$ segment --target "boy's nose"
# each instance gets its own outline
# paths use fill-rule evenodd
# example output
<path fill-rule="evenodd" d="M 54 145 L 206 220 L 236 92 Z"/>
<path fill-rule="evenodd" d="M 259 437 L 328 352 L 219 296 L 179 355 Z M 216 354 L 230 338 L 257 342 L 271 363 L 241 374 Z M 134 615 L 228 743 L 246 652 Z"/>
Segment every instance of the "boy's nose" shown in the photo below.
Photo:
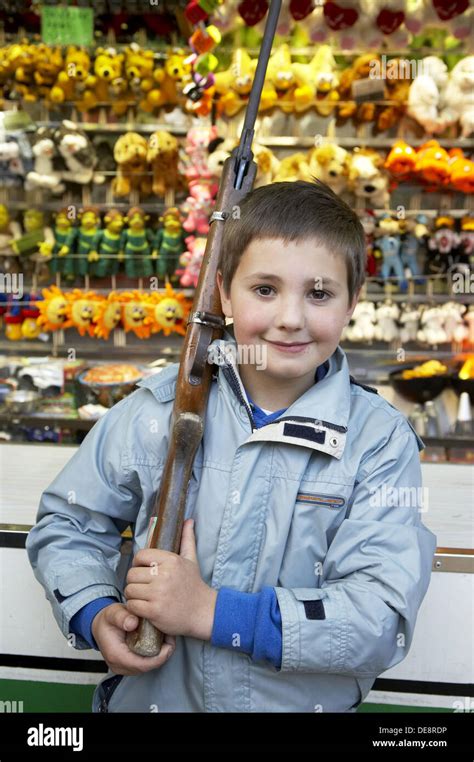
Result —
<path fill-rule="evenodd" d="M 295 331 L 301 329 L 304 325 L 305 322 L 303 306 L 301 305 L 300 300 L 288 299 L 281 302 L 278 309 L 276 323 L 278 328 Z"/>

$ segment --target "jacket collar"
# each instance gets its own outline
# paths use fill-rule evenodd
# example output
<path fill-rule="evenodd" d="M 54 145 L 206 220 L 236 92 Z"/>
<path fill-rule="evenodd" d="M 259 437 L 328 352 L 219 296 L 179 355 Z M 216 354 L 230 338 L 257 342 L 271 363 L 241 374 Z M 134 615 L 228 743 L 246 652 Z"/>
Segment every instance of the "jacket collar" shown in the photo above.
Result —
<path fill-rule="evenodd" d="M 228 386 L 237 403 L 244 407 L 252 429 L 252 433 L 247 442 L 261 441 L 284 442 L 303 446 L 328 453 L 338 459 L 342 457 L 345 445 L 350 411 L 350 375 L 347 359 L 344 352 L 338 346 L 328 361 L 329 367 L 325 377 L 309 389 L 299 398 L 275 421 L 257 429 L 253 420 L 250 403 L 238 371 L 237 354 L 237 345 L 231 327 L 227 326 L 223 339 L 216 340 L 209 346 L 209 361 L 219 365 L 218 384 Z"/>
<path fill-rule="evenodd" d="M 325 377 L 314 385 L 291 405 L 279 419 L 258 429 L 255 426 L 249 401 L 238 370 L 237 355 L 237 346 L 231 326 L 227 326 L 223 338 L 213 341 L 208 349 L 208 361 L 218 366 L 217 382 L 219 387 L 225 389 L 233 401 L 237 416 L 243 407 L 252 432 L 245 443 L 261 441 L 278 442 L 297 445 L 327 453 L 338 459 L 342 457 L 345 446 L 350 409 L 350 377 L 347 359 L 344 352 L 338 346 L 328 361 L 329 367 Z M 139 387 L 149 388 L 159 402 L 166 402 L 174 399 L 179 365 L 173 364 L 156 374 L 138 383 Z"/>

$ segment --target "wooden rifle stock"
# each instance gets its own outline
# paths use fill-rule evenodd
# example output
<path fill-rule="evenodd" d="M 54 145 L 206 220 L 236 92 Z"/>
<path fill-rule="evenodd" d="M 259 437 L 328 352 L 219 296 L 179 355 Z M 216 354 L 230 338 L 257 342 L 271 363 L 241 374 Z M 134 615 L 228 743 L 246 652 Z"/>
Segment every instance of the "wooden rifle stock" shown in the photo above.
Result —
<path fill-rule="evenodd" d="M 221 337 L 225 326 L 216 279 L 225 221 L 236 211 L 245 195 L 252 189 L 257 169 L 251 150 L 255 123 L 268 61 L 282 0 L 272 0 L 267 19 L 262 46 L 247 109 L 239 145 L 225 162 L 214 212 L 211 216 L 209 233 L 191 314 L 188 323 L 181 356 L 171 423 L 170 443 L 159 492 L 156 498 L 151 518 L 148 547 L 179 553 L 188 486 L 196 453 L 203 435 L 206 410 L 212 376 L 212 365 L 207 362 L 208 348 L 212 341 Z M 138 628 L 127 635 L 127 644 L 132 651 L 141 656 L 156 656 L 161 650 L 163 635 L 147 619 L 140 619 Z"/>

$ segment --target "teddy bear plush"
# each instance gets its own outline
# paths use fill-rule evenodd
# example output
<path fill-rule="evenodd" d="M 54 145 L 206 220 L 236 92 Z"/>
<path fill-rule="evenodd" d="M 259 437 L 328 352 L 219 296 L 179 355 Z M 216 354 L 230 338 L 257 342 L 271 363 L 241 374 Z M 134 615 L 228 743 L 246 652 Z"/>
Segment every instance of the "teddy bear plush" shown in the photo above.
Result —
<path fill-rule="evenodd" d="M 154 194 L 163 197 L 168 189 L 178 189 L 178 186 L 184 187 L 178 171 L 178 142 L 175 136 L 165 131 L 155 131 L 149 138 L 147 154 L 147 162 L 151 167 L 153 176 L 152 189 Z"/>
<path fill-rule="evenodd" d="M 441 118 L 446 126 L 459 122 L 461 129 L 461 136 L 464 138 L 469 137 L 474 131 L 474 55 L 464 57 L 455 65 L 450 74 L 444 97 L 445 106 L 441 114 Z"/>
<path fill-rule="evenodd" d="M 444 343 L 448 340 L 443 326 L 444 320 L 444 315 L 441 307 L 431 307 L 423 310 L 421 317 L 421 326 L 417 333 L 417 342 L 426 343 L 436 348 L 438 344 Z"/>
<path fill-rule="evenodd" d="M 371 72 L 380 62 L 380 57 L 373 53 L 368 53 L 357 57 L 352 65 L 342 72 L 337 90 L 339 98 L 341 102 L 337 108 L 337 120 L 336 124 L 339 126 L 346 124 L 347 120 L 352 118 L 355 124 L 368 123 L 373 121 L 376 113 L 376 106 L 374 102 L 367 101 L 358 105 L 354 99 L 353 88 L 354 82 L 369 78 Z"/>
<path fill-rule="evenodd" d="M 327 144 L 311 149 L 308 154 L 308 163 L 309 173 L 313 176 L 327 184 L 336 194 L 340 194 L 347 188 L 350 164 L 350 154 L 343 148 L 334 143 L 327 143 Z"/>
<path fill-rule="evenodd" d="M 299 152 L 283 158 L 280 162 L 280 165 L 274 178 L 274 182 L 278 182 L 304 180 L 310 180 L 311 178 L 309 171 L 306 153 Z"/>
<path fill-rule="evenodd" d="M 422 59 L 422 73 L 415 77 L 409 88 L 408 97 L 407 113 L 429 133 L 434 134 L 444 131 L 446 124 L 446 118 L 440 115 L 442 99 L 448 80 L 448 70 L 444 61 L 436 56 L 429 56 Z"/>
<path fill-rule="evenodd" d="M 418 328 L 420 320 L 420 309 L 411 304 L 402 304 L 402 311 L 398 321 L 400 325 L 400 340 L 402 345 L 411 342 L 416 341 Z"/>
<path fill-rule="evenodd" d="M 120 136 L 114 147 L 114 157 L 117 164 L 117 176 L 113 183 L 113 192 L 115 196 L 120 197 L 128 196 L 132 190 L 137 190 L 144 196 L 150 195 L 152 191 L 152 183 L 147 162 L 148 145 L 146 139 L 139 134 L 132 131 Z"/>
<path fill-rule="evenodd" d="M 58 104 L 66 102 L 74 102 L 80 111 L 86 111 L 95 105 L 96 99 L 92 89 L 93 81 L 91 71 L 92 64 L 89 53 L 72 45 L 67 48 L 63 67 L 51 89 L 49 97 L 51 102 Z"/>
<path fill-rule="evenodd" d="M 180 285 L 184 287 L 191 287 L 196 288 L 198 280 L 206 245 L 206 238 L 202 237 L 196 237 L 192 235 L 185 238 L 185 242 L 187 246 L 187 251 L 182 254 L 179 261 L 184 268 L 180 278 Z"/>
<path fill-rule="evenodd" d="M 355 307 L 350 324 L 346 330 L 345 336 L 349 341 L 356 342 L 366 342 L 371 343 L 375 337 L 375 306 L 373 302 L 365 301 L 359 301 Z"/>
<path fill-rule="evenodd" d="M 363 149 L 355 148 L 352 155 L 350 165 L 348 183 L 349 188 L 355 195 L 374 207 L 387 208 L 389 203 L 388 182 L 388 178 L 383 169 L 384 160 L 383 157 L 371 149 Z"/>
<path fill-rule="evenodd" d="M 123 115 L 126 111 L 128 106 L 126 97 L 127 83 L 123 73 L 124 54 L 118 54 L 114 48 L 109 48 L 105 49 L 100 47 L 96 51 L 96 56 L 94 62 L 94 72 L 90 82 L 93 86 L 96 103 L 112 103 L 112 111 L 117 115 Z"/>
<path fill-rule="evenodd" d="M 157 88 L 152 89 L 141 104 L 141 108 L 149 112 L 165 106 L 172 107 L 179 105 L 184 99 L 183 93 L 183 89 L 191 78 L 191 65 L 187 61 L 187 57 L 183 51 L 179 50 L 175 50 L 167 56 L 164 66 L 155 70 L 153 77 L 157 84 Z"/>
<path fill-rule="evenodd" d="M 153 104 L 159 100 L 161 96 L 158 81 L 161 75 L 160 70 L 155 65 L 155 55 L 153 51 L 149 49 L 145 50 L 136 43 L 131 43 L 124 51 L 124 61 L 123 70 L 127 85 L 128 91 L 133 97 L 139 101 L 139 107 L 144 111 L 149 112 L 153 110 L 154 106 Z"/>
<path fill-rule="evenodd" d="M 399 307 L 389 300 L 378 306 L 375 312 L 376 323 L 375 328 L 375 339 L 379 341 L 390 343 L 396 340 L 399 336 L 399 331 L 397 323 L 400 313 Z"/>

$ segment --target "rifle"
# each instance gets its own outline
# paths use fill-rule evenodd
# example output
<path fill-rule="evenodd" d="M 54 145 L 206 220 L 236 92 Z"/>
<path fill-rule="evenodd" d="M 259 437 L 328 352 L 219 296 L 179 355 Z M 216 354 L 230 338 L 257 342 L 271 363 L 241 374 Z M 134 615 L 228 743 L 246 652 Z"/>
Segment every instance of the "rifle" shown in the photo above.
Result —
<path fill-rule="evenodd" d="M 212 376 L 212 365 L 207 362 L 208 348 L 212 341 L 222 336 L 225 325 L 216 279 L 225 221 L 253 187 L 257 169 L 251 149 L 254 133 L 254 126 L 282 0 L 272 0 L 268 14 L 261 50 L 247 107 L 240 142 L 225 162 L 214 211 L 210 218 L 210 228 L 193 304 L 188 322 L 180 360 L 175 399 L 171 419 L 171 438 L 160 489 L 156 497 L 152 513 L 147 547 L 179 553 L 187 493 L 195 456 L 203 435 L 205 415 Z M 161 651 L 163 636 L 147 619 L 140 619 L 138 628 L 127 635 L 127 645 L 136 655 L 155 656 Z"/>

